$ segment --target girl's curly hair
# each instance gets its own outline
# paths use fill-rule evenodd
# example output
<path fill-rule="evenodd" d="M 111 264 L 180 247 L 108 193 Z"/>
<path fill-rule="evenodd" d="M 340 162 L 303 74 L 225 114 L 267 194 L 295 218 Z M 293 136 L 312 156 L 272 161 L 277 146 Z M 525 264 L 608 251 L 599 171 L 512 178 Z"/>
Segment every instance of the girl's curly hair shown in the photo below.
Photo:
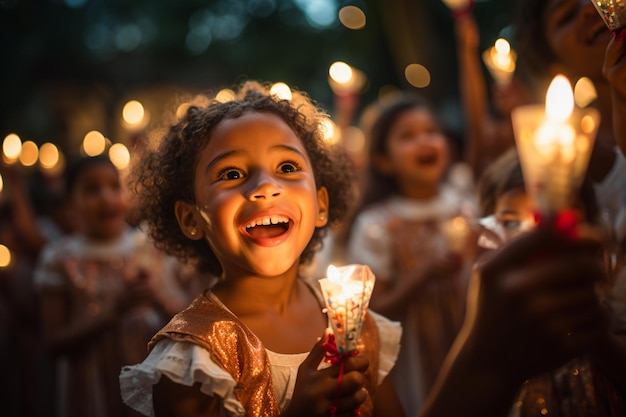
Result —
<path fill-rule="evenodd" d="M 212 131 L 222 121 L 237 118 L 252 112 L 267 112 L 278 116 L 289 126 L 301 140 L 310 158 L 317 187 L 327 187 L 330 202 L 327 227 L 316 228 L 311 240 L 301 256 L 301 264 L 310 261 L 315 251 L 320 248 L 328 226 L 335 225 L 340 222 L 348 211 L 353 192 L 353 171 L 349 159 L 341 149 L 329 146 L 323 139 L 322 123 L 327 117 L 304 93 L 293 91 L 291 100 L 282 99 L 270 94 L 268 86 L 249 80 L 241 85 L 234 99 L 223 103 L 213 100 L 206 106 L 191 105 L 177 123 L 171 126 L 156 148 L 148 149 L 132 169 L 129 181 L 134 200 L 134 221 L 147 228 L 148 233 L 158 247 L 166 252 L 183 260 L 193 262 L 200 268 L 218 276 L 222 273 L 221 265 L 205 240 L 190 240 L 182 233 L 175 215 L 175 205 L 177 201 L 194 202 L 193 184 L 195 168 L 198 162 L 198 155 L 210 140 Z"/>

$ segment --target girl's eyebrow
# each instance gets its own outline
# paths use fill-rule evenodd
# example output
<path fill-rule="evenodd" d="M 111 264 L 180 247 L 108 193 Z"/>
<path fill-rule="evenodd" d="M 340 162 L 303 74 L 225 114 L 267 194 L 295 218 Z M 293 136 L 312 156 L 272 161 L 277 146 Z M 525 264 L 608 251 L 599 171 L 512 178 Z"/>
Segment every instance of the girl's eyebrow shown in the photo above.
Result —
<path fill-rule="evenodd" d="M 207 165 L 205 169 L 205 174 L 207 173 L 216 165 L 221 161 L 227 158 L 237 155 L 242 155 L 246 152 L 236 149 L 226 151 L 215 156 Z M 293 146 L 281 144 L 273 146 L 271 149 L 273 151 L 282 151 L 293 152 L 297 154 L 304 159 L 308 159 L 306 155 L 299 149 Z"/>

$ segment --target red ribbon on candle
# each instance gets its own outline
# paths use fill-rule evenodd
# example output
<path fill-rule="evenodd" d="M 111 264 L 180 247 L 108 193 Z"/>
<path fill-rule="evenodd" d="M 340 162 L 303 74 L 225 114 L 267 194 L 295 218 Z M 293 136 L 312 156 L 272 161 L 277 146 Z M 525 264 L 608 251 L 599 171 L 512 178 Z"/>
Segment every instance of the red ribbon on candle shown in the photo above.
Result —
<path fill-rule="evenodd" d="M 328 337 L 328 341 L 324 342 L 322 346 L 326 352 L 324 360 L 328 364 L 335 365 L 339 364 L 340 368 L 337 382 L 338 384 L 336 403 L 340 399 L 342 390 L 342 384 L 344 372 L 344 363 L 347 358 L 358 355 L 359 351 L 357 350 L 353 350 L 344 352 L 340 352 L 336 344 L 334 334 L 330 333 Z M 337 410 L 335 405 L 330 406 L 330 416 L 335 417 Z M 361 415 L 358 407 L 354 412 L 354 416 L 359 416 Z"/>
<path fill-rule="evenodd" d="M 554 216 L 549 223 L 559 232 L 571 240 L 577 240 L 577 226 L 579 222 L 579 213 L 573 209 L 563 209 Z M 535 212 L 534 215 L 537 226 L 538 225 L 546 224 L 547 219 L 539 213 Z"/>

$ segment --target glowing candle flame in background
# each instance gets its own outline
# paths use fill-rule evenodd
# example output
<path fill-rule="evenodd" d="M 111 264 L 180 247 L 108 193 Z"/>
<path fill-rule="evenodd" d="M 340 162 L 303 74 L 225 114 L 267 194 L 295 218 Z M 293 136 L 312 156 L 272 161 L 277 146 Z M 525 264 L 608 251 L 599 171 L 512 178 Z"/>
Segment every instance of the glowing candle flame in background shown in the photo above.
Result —
<path fill-rule="evenodd" d="M 581 109 L 575 107 L 573 91 L 568 79 L 559 74 L 552 81 L 547 93 L 545 106 L 537 105 L 522 106 L 513 110 L 512 119 L 515 137 L 527 190 L 543 214 L 550 216 L 572 206 L 575 190 L 579 187 L 586 172 L 600 118 L 599 111 L 591 108 Z"/>

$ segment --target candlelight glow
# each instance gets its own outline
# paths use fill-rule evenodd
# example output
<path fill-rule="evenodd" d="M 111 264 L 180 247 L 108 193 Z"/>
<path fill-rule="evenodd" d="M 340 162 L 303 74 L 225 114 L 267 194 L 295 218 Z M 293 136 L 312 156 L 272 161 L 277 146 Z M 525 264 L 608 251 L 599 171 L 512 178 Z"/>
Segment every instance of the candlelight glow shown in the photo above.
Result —
<path fill-rule="evenodd" d="M 106 146 L 106 142 L 105 138 L 101 132 L 93 130 L 87 133 L 83 140 L 82 146 L 83 150 L 87 156 L 96 156 L 102 154 L 104 151 Z"/>
<path fill-rule="evenodd" d="M 422 65 L 418 64 L 409 64 L 405 69 L 405 77 L 408 82 L 413 86 L 417 88 L 422 88 L 426 87 L 430 85 L 431 79 L 430 73 L 427 68 Z"/>
<path fill-rule="evenodd" d="M 574 192 L 580 185 L 586 171 L 600 119 L 600 114 L 596 109 L 575 107 L 572 88 L 566 76 L 558 75 L 553 80 L 547 92 L 545 105 L 529 105 L 516 108 L 512 113 L 512 119 L 515 137 L 527 189 L 542 214 L 551 215 L 571 206 Z"/>
<path fill-rule="evenodd" d="M 351 351 L 357 349 L 363 323 L 375 281 L 374 275 L 366 265 L 346 265 L 338 268 L 331 264 L 327 271 L 327 277 L 319 280 L 333 332 L 336 338 L 337 349 L 341 352 Z"/>
<path fill-rule="evenodd" d="M 485 64 L 495 82 L 501 86 L 507 85 L 511 80 L 516 67 L 516 55 L 507 40 L 503 38 L 498 38 L 493 47 L 492 47 L 483 52 L 482 57 Z"/>
<path fill-rule="evenodd" d="M 8 247 L 2 244 L 0 244 L 0 268 L 4 268 L 8 267 L 11 263 L 11 252 Z"/>
<path fill-rule="evenodd" d="M 282 82 L 277 82 L 271 86 L 270 90 L 270 94 L 282 100 L 292 100 L 292 93 L 290 87 L 286 84 Z"/>
<path fill-rule="evenodd" d="M 60 154 L 58 148 L 52 143 L 48 142 L 43 144 L 40 149 L 39 161 L 41 165 L 45 169 L 50 169 L 56 166 L 59 162 Z"/>
<path fill-rule="evenodd" d="M 39 151 L 38 147 L 33 141 L 27 141 L 22 144 L 22 150 L 19 156 L 19 160 L 21 164 L 27 167 L 35 165 L 38 159 L 39 155 Z"/>
<path fill-rule="evenodd" d="M 332 64 L 329 69 L 329 74 L 332 80 L 338 83 L 343 84 L 349 83 L 353 76 L 353 72 L 351 67 L 344 62 L 338 61 Z"/>
<path fill-rule="evenodd" d="M 0 175 L 0 193 L 2 192 L 3 188 L 3 179 L 1 173 Z"/>
<path fill-rule="evenodd" d="M 135 100 L 131 100 L 126 103 L 123 108 L 122 113 L 123 120 L 130 125 L 136 125 L 140 124 L 143 120 L 145 115 L 145 111 L 143 105 L 139 101 Z"/>
<path fill-rule="evenodd" d="M 546 97 L 546 115 L 548 119 L 557 122 L 565 122 L 571 116 L 574 106 L 574 97 L 570 82 L 564 75 L 557 75 L 552 81 L 548 89 Z"/>
<path fill-rule="evenodd" d="M 597 92 L 594 83 L 587 77 L 581 77 L 576 83 L 574 89 L 574 98 L 576 105 L 582 108 L 586 107 L 597 99 Z"/>
<path fill-rule="evenodd" d="M 325 118 L 320 124 L 320 129 L 322 133 L 323 137 L 326 142 L 330 144 L 334 144 L 338 143 L 341 137 L 341 132 L 336 126 L 334 122 L 329 118 Z"/>
<path fill-rule="evenodd" d="M 509 54 L 511 50 L 509 42 L 505 39 L 504 38 L 500 38 L 498 39 L 497 39 L 494 45 L 496 52 L 500 55 L 505 55 Z"/>
<path fill-rule="evenodd" d="M 225 103 L 231 101 L 235 99 L 235 93 L 233 90 L 229 89 L 222 89 L 216 94 L 215 99 L 217 101 L 221 103 Z"/>
<path fill-rule="evenodd" d="M 4 138 L 3 145 L 3 153 L 6 158 L 10 160 L 14 160 L 18 158 L 21 152 L 22 148 L 22 143 L 20 138 L 17 134 L 11 133 Z"/>
<path fill-rule="evenodd" d="M 340 22 L 346 27 L 350 29 L 356 30 L 361 29 L 366 25 L 366 15 L 361 9 L 356 6 L 345 6 L 339 10 L 339 14 L 338 14 Z"/>
<path fill-rule="evenodd" d="M 109 150 L 109 157 L 111 161 L 119 170 L 122 170 L 129 166 L 130 160 L 130 152 L 124 144 L 120 143 L 114 143 Z"/>

